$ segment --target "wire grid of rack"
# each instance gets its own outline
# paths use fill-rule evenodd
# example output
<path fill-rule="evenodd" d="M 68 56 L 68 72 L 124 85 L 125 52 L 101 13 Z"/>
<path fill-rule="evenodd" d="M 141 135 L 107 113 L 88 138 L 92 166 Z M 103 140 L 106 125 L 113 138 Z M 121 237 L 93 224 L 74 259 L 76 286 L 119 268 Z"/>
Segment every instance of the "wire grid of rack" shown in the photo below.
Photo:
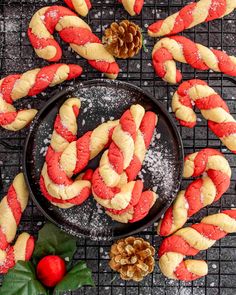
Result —
<path fill-rule="evenodd" d="M 96 288 L 85 287 L 78 291 L 69 294 L 105 294 L 121 295 L 125 294 L 186 295 L 236 295 L 236 235 L 231 235 L 218 242 L 210 250 L 201 252 L 197 257 L 208 260 L 209 272 L 208 276 L 194 282 L 184 283 L 166 279 L 162 276 L 157 264 L 153 274 L 144 279 L 140 284 L 122 281 L 116 273 L 112 273 L 108 266 L 110 242 L 97 242 L 82 238 L 78 240 L 78 249 L 75 260 L 84 259 L 93 270 Z M 0 0 L 0 73 L 1 77 L 18 72 L 22 72 L 31 68 L 47 64 L 42 60 L 36 57 L 28 40 L 26 32 L 29 21 L 35 11 L 40 8 L 47 5 L 61 5 L 64 1 L 46 0 Z M 181 8 L 187 2 L 180 0 L 146 0 L 141 16 L 132 17 L 133 21 L 142 27 L 146 49 L 132 59 L 119 61 L 122 71 L 119 76 L 120 80 L 128 81 L 142 88 L 151 93 L 171 111 L 170 107 L 171 97 L 177 86 L 169 86 L 155 76 L 151 63 L 151 51 L 155 40 L 148 37 L 146 31 L 147 25 L 157 19 L 165 17 Z M 229 161 L 232 169 L 232 179 L 230 188 L 220 201 L 196 214 L 188 223 L 197 222 L 205 215 L 236 206 L 235 180 L 236 176 L 236 162 L 235 158 L 208 129 L 206 121 L 199 115 L 198 124 L 194 129 L 180 128 L 186 154 L 207 147 L 212 147 L 221 150 Z M 221 49 L 236 56 L 236 13 L 232 13 L 223 20 L 216 20 L 207 24 L 203 24 L 185 32 L 184 35 L 207 46 Z M 14 133 L 0 129 L 0 194 L 3 196 L 14 177 L 20 170 L 22 165 L 22 149 L 28 129 Z M 181 65 L 184 79 L 189 79 L 197 77 L 206 81 L 220 93 L 228 104 L 232 115 L 236 115 L 236 80 L 218 73 L 196 71 L 185 65 Z M 131 19 L 121 6 L 114 0 L 105 0 L 103 1 L 93 1 L 93 7 L 87 19 L 94 32 L 101 37 L 104 28 L 116 20 Z M 39 230 L 45 220 L 31 201 L 23 216 L 18 232 L 25 230 L 33 234 Z M 71 63 L 78 63 L 84 67 L 84 73 L 80 79 L 85 80 L 101 77 L 101 74 L 96 72 L 70 50 L 67 45 L 61 42 L 63 49 L 63 55 L 62 62 Z M 72 82 L 68 82 L 59 87 L 48 90 L 34 98 L 23 99 L 16 104 L 19 106 L 40 108 L 52 93 Z M 148 240 L 158 249 L 161 239 L 155 235 L 155 225 L 139 235 Z M 182 187 L 186 187 L 189 181 L 183 181 Z"/>

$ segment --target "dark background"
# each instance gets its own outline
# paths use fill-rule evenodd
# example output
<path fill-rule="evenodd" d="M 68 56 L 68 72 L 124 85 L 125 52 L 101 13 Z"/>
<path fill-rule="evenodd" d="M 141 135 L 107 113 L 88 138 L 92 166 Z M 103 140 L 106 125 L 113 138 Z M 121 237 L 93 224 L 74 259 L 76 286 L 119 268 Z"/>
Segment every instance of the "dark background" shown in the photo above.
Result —
<path fill-rule="evenodd" d="M 157 264 L 154 273 L 138 284 L 120 280 L 117 274 L 111 272 L 108 266 L 110 242 L 96 242 L 82 238 L 78 240 L 78 250 L 75 259 L 84 259 L 92 269 L 97 288 L 84 288 L 72 294 L 84 294 L 121 295 L 125 294 L 186 295 L 236 295 L 236 235 L 231 235 L 218 242 L 210 250 L 200 253 L 197 257 L 208 260 L 209 272 L 208 276 L 191 283 L 183 283 L 166 279 L 161 275 Z M 34 12 L 45 5 L 63 4 L 63 1 L 47 0 L 0 0 L 0 73 L 1 77 L 18 72 L 22 72 L 38 66 L 47 65 L 44 61 L 36 57 L 26 35 L 28 24 Z M 156 19 L 165 17 L 181 8 L 187 2 L 167 0 L 160 1 L 146 0 L 141 16 L 131 18 L 142 27 L 144 38 L 148 52 L 143 51 L 137 56 L 130 60 L 118 61 L 122 69 L 118 79 L 130 82 L 150 92 L 170 110 L 171 96 L 177 87 L 168 85 L 155 76 L 151 63 L 151 53 L 154 43 L 154 39 L 147 37 L 146 27 Z M 220 201 L 196 214 L 190 222 L 199 222 L 203 216 L 236 206 L 235 182 L 236 172 L 236 156 L 230 153 L 208 129 L 206 122 L 199 114 L 198 124 L 194 129 L 180 128 L 186 154 L 207 147 L 212 147 L 220 149 L 229 161 L 233 172 L 230 188 Z M 196 27 L 184 33 L 188 37 L 207 46 L 224 50 L 232 55 L 236 55 L 236 12 L 225 17 L 224 21 L 216 20 Z M 22 150 L 27 133 L 27 129 L 14 133 L 0 129 L 0 193 L 2 198 L 15 175 L 21 170 L 22 162 Z M 207 81 L 217 91 L 221 94 L 227 103 L 232 114 L 236 114 L 236 78 L 227 77 L 219 73 L 194 71 L 188 66 L 181 64 L 185 80 L 197 77 Z M 116 0 L 97 1 L 93 0 L 93 7 L 87 19 L 94 32 L 101 37 L 104 29 L 114 20 L 131 19 L 121 5 L 117 4 Z M 35 235 L 42 226 L 44 219 L 35 206 L 30 202 L 23 216 L 18 232 L 25 230 Z M 60 41 L 63 47 L 63 62 L 70 63 L 79 63 L 84 69 L 84 73 L 80 80 L 87 80 L 101 77 L 100 73 L 96 72 L 88 66 L 85 60 L 79 58 L 69 49 L 68 45 Z M 52 93 L 71 83 L 70 82 L 49 90 L 35 98 L 22 99 L 16 105 L 25 107 L 30 106 L 40 108 Z M 139 234 L 151 242 L 157 249 L 162 239 L 155 235 L 155 226 Z M 186 187 L 187 181 L 184 181 L 182 187 Z"/>

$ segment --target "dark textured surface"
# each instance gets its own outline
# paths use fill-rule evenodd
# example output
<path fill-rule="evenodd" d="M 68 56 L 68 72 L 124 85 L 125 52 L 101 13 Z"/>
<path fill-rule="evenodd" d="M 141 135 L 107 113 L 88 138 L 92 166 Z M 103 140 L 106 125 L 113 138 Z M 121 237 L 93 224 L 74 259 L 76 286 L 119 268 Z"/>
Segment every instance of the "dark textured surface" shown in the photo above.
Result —
<path fill-rule="evenodd" d="M 108 266 L 108 254 L 110 243 L 99 243 L 89 240 L 79 239 L 76 259 L 85 259 L 93 271 L 93 274 L 97 288 L 84 288 L 72 294 L 101 294 L 106 295 L 110 294 L 117 295 L 125 294 L 162 295 L 236 295 L 236 235 L 231 235 L 216 244 L 206 252 L 202 252 L 197 256 L 208 260 L 209 270 L 209 276 L 192 283 L 182 283 L 164 279 L 157 265 L 154 273 L 147 277 L 141 284 L 127 283 L 120 280 L 117 275 L 111 272 Z M 41 66 L 46 63 L 35 56 L 26 35 L 27 25 L 34 11 L 44 6 L 54 4 L 62 4 L 62 1 L 47 0 L 21 0 L 7 1 L 0 0 L 0 73 L 1 77 L 11 73 L 21 72 L 37 66 Z M 143 28 L 146 45 L 148 52 L 143 51 L 132 60 L 118 61 L 122 69 L 119 79 L 131 82 L 154 94 L 170 110 L 171 95 L 177 87 L 167 85 L 155 76 L 151 64 L 151 50 L 154 44 L 154 40 L 147 37 L 146 30 L 148 24 L 152 23 L 155 19 L 162 18 L 179 9 L 183 4 L 180 0 L 160 1 L 147 0 L 141 16 L 131 18 Z M 220 141 L 207 129 L 206 122 L 201 116 L 195 129 L 180 128 L 185 147 L 185 152 L 188 153 L 208 146 L 220 149 L 225 155 L 229 161 L 233 172 L 230 188 L 220 201 L 196 214 L 191 221 L 198 222 L 205 214 L 214 213 L 223 208 L 228 208 L 236 206 L 235 182 L 236 176 L 236 164 L 235 155 L 230 154 L 226 148 L 221 146 Z M 208 24 L 204 24 L 184 33 L 184 35 L 205 45 L 219 48 L 236 55 L 236 12 L 221 20 L 217 20 Z M 12 180 L 22 167 L 22 154 L 21 150 L 24 144 L 24 139 L 27 133 L 27 129 L 17 133 L 13 133 L 0 129 L 0 168 L 2 185 L 0 185 L 0 192 L 2 197 Z M 220 93 L 227 102 L 232 114 L 236 114 L 236 83 L 234 79 L 215 73 L 193 71 L 190 67 L 185 65 L 183 71 L 185 80 L 195 77 L 203 78 Z M 115 19 L 119 20 L 129 17 L 116 0 L 103 1 L 93 1 L 94 7 L 88 18 L 89 23 L 97 34 L 101 36 L 103 29 Z M 31 202 L 24 214 L 19 228 L 19 232 L 26 230 L 34 235 L 41 226 L 44 220 L 42 216 Z M 101 74 L 94 71 L 88 66 L 84 60 L 76 58 L 75 54 L 69 50 L 67 45 L 63 44 L 63 62 L 77 62 L 84 67 L 84 73 L 80 80 L 87 80 L 93 78 L 100 78 Z M 43 95 L 39 95 L 35 98 L 23 99 L 17 105 L 32 106 L 40 108 L 51 93 L 62 87 L 58 87 L 47 91 Z M 155 235 L 154 226 L 140 235 L 147 239 L 157 248 L 162 240 Z M 183 181 L 183 187 L 186 186 L 187 181 Z"/>

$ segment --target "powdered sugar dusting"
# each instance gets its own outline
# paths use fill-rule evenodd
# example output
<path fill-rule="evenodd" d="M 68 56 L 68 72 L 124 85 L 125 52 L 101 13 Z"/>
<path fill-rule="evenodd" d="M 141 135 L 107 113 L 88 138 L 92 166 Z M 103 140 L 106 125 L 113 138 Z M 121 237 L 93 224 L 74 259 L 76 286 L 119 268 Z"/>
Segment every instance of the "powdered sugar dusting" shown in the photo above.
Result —
<path fill-rule="evenodd" d="M 161 134 L 156 130 L 155 130 L 150 146 L 147 152 L 143 163 L 143 167 L 139 174 L 140 179 L 144 180 L 152 183 L 152 187 L 148 187 L 157 193 L 161 190 L 165 192 L 165 197 L 172 199 L 173 192 L 173 190 L 175 179 L 174 180 L 175 163 L 171 157 L 171 154 L 167 146 L 160 142 Z"/>

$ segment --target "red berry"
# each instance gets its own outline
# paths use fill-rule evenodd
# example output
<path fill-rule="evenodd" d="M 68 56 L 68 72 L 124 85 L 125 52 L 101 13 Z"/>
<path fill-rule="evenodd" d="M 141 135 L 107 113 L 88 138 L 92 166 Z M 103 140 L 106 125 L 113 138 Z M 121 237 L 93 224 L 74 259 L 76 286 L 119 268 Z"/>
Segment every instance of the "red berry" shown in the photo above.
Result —
<path fill-rule="evenodd" d="M 66 272 L 66 265 L 64 260 L 58 256 L 54 255 L 50 255 L 46 256 L 40 260 L 37 266 L 37 276 L 40 281 L 46 286 L 49 287 L 53 287 L 59 283 L 63 278 Z"/>

